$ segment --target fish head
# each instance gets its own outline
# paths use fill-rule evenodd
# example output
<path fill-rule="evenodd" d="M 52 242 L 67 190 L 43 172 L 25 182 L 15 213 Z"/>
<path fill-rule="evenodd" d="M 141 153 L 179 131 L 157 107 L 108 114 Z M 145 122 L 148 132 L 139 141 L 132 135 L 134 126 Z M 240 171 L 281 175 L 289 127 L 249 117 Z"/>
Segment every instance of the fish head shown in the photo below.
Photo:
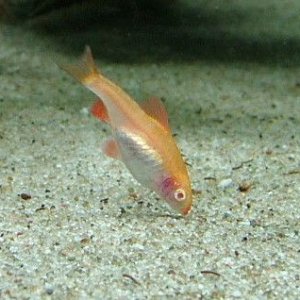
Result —
<path fill-rule="evenodd" d="M 181 182 L 178 180 L 168 177 L 162 181 L 161 187 L 160 191 L 162 196 L 171 207 L 178 212 L 184 216 L 188 215 L 191 210 L 192 206 L 193 199 L 192 190 L 190 184 L 188 180 Z"/>

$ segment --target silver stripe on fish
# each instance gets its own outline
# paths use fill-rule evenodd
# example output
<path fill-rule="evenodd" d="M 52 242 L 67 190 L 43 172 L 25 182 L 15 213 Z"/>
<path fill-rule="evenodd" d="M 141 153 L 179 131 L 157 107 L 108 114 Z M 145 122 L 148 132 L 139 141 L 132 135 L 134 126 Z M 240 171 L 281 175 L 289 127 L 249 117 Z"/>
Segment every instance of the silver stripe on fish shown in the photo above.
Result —
<path fill-rule="evenodd" d="M 163 171 L 163 161 L 161 157 L 156 150 L 150 147 L 142 137 L 131 132 L 124 130 L 119 130 L 115 132 L 115 134 L 120 148 L 122 159 L 135 178 L 140 182 L 148 186 L 152 186 L 153 182 L 157 175 Z"/>

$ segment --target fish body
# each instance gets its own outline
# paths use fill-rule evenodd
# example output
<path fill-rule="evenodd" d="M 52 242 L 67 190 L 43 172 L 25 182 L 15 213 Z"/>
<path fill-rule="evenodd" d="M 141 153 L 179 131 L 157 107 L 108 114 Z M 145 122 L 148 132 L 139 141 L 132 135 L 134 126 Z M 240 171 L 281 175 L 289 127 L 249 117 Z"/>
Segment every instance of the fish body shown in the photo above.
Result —
<path fill-rule="evenodd" d="M 151 98 L 139 105 L 123 90 L 100 73 L 95 65 L 90 48 L 86 47 L 84 54 L 80 62 L 75 65 L 65 65 L 61 67 L 78 80 L 85 86 L 98 96 L 99 100 L 93 105 L 91 111 L 93 115 L 110 125 L 112 129 L 112 137 L 105 142 L 103 146 L 103 150 L 105 154 L 116 159 L 122 160 L 134 177 L 143 185 L 155 191 L 163 198 L 177 211 L 183 215 L 187 215 L 191 209 L 192 203 L 192 193 L 188 171 L 173 137 L 169 126 L 167 113 L 161 101 L 157 98 Z"/>

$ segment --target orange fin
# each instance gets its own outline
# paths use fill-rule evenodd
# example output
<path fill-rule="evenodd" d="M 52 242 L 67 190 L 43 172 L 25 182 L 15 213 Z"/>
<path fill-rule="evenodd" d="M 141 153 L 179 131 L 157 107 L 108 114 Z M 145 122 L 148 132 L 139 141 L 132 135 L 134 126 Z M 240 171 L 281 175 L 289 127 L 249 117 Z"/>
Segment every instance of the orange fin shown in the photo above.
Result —
<path fill-rule="evenodd" d="M 99 97 L 98 100 L 92 105 L 91 110 L 90 109 L 92 115 L 100 120 L 104 122 L 109 123 L 110 120 L 108 114 L 107 110 L 103 102 Z"/>
<path fill-rule="evenodd" d="M 110 138 L 103 143 L 102 147 L 102 151 L 108 156 L 115 159 L 120 159 L 120 153 L 118 145 L 116 141 L 112 138 Z"/>
<path fill-rule="evenodd" d="M 99 73 L 94 61 L 91 50 L 89 46 L 86 46 L 83 54 L 81 59 L 78 63 L 74 64 L 59 64 L 60 67 L 80 82 L 84 84 L 88 84 L 92 82 Z"/>
<path fill-rule="evenodd" d="M 158 121 L 166 130 L 170 131 L 168 119 L 168 115 L 164 105 L 160 99 L 155 97 L 152 97 L 147 100 L 141 103 L 140 104 L 141 108 L 150 116 Z"/>

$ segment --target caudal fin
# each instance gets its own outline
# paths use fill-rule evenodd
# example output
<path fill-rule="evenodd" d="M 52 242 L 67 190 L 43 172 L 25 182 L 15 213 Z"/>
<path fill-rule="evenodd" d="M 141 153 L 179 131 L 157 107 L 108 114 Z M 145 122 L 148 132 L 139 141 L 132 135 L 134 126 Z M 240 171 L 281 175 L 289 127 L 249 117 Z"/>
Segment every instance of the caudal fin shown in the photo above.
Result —
<path fill-rule="evenodd" d="M 95 78 L 95 77 L 99 75 L 99 72 L 95 64 L 90 47 L 85 45 L 85 49 L 83 54 L 82 57 L 78 63 L 74 64 L 59 64 L 60 67 L 76 79 L 83 84 L 88 84 L 92 82 Z"/>

